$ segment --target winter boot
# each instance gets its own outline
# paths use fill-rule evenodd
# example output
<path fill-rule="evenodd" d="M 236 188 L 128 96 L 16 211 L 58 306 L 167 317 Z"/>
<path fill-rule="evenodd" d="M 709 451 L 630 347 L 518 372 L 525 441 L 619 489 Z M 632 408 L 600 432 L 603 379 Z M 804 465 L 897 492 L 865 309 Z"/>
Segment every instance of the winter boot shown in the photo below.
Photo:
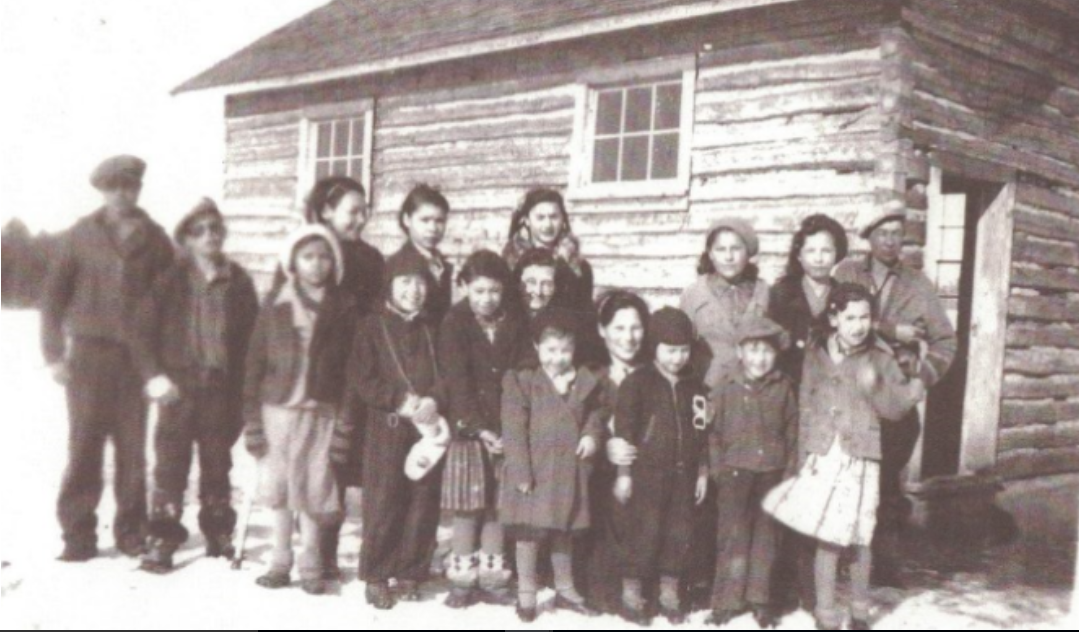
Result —
<path fill-rule="evenodd" d="M 209 499 L 204 501 L 199 517 L 200 528 L 206 539 L 206 555 L 210 558 L 223 558 L 231 560 L 235 557 L 235 550 L 232 540 L 237 518 L 236 512 L 232 509 L 227 499 Z"/>
<path fill-rule="evenodd" d="M 480 554 L 479 582 L 480 592 L 480 599 L 486 604 L 500 606 L 509 606 L 514 604 L 514 599 L 510 591 L 510 584 L 512 577 L 512 572 L 506 568 L 506 560 L 504 555 L 498 555 Z"/>
<path fill-rule="evenodd" d="M 175 545 L 168 543 L 162 538 L 152 537 L 149 542 L 147 553 L 143 556 L 140 566 L 140 570 L 154 574 L 162 575 L 170 573 L 174 568 L 173 556 L 176 549 Z"/>
<path fill-rule="evenodd" d="M 451 556 L 450 566 L 447 570 L 447 577 L 452 584 L 451 591 L 445 602 L 446 607 L 457 610 L 469 608 L 477 603 L 477 585 L 479 573 L 478 568 L 479 561 L 478 554 L 474 554 L 466 556 L 456 555 Z"/>

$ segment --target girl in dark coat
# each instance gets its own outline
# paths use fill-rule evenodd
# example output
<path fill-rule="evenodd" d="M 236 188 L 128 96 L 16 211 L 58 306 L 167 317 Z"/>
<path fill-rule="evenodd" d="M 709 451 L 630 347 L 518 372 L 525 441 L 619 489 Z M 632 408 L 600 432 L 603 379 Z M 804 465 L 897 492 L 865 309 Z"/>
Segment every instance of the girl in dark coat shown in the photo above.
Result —
<path fill-rule="evenodd" d="M 437 327 L 448 312 L 452 304 L 452 286 L 454 274 L 453 266 L 439 250 L 445 234 L 450 207 L 449 203 L 439 191 L 425 184 L 421 184 L 412 189 L 404 201 L 399 214 L 399 223 L 408 240 L 394 256 L 418 260 L 426 266 L 425 279 L 430 289 L 425 310 L 430 324 Z"/>
<path fill-rule="evenodd" d="M 513 604 L 506 592 L 511 574 L 506 565 L 503 532 L 497 518 L 496 506 L 503 452 L 501 406 L 503 376 L 531 351 L 527 320 L 518 310 L 506 308 L 506 291 L 511 289 L 511 274 L 504 261 L 492 251 L 479 251 L 468 258 L 461 271 L 460 281 L 468 296 L 453 308 L 442 323 L 439 348 L 439 361 L 446 380 L 449 420 L 454 432 L 454 440 L 448 452 L 442 495 L 442 509 L 454 516 L 453 554 L 448 575 L 454 587 L 445 605 L 455 609 L 470 607 L 479 599 L 503 605 Z M 477 549 L 477 532 L 483 547 Z"/>

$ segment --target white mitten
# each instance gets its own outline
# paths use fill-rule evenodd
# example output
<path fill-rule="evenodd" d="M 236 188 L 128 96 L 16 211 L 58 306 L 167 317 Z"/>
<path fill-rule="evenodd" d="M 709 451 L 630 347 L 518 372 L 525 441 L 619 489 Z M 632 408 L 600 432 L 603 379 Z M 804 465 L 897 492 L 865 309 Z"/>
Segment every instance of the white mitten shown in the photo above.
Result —
<path fill-rule="evenodd" d="M 405 466 L 405 474 L 411 480 L 416 481 L 423 480 L 446 454 L 452 437 L 448 423 L 443 417 L 439 417 L 436 423 L 426 426 L 416 426 L 422 437 L 411 449 L 406 459 Z"/>

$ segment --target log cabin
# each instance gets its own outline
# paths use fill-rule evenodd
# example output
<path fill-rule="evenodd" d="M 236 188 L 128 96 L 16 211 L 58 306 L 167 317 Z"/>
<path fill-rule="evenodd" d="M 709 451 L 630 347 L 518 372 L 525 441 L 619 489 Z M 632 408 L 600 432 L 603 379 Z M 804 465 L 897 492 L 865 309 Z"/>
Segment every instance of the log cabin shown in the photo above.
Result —
<path fill-rule="evenodd" d="M 223 204 L 229 215 L 235 256 L 266 280 L 280 239 L 297 224 L 304 194 L 320 175 L 349 174 L 366 184 L 373 212 L 366 236 L 388 252 L 401 242 L 395 214 L 407 190 L 420 181 L 440 187 L 453 206 L 446 251 L 456 257 L 504 243 L 511 213 L 530 186 L 550 186 L 564 191 L 584 253 L 595 265 L 598 286 L 635 289 L 655 304 L 671 303 L 692 280 L 706 229 L 718 218 L 737 215 L 753 222 L 763 237 L 759 266 L 770 281 L 781 274 L 793 233 L 804 216 L 825 211 L 850 228 L 856 257 L 868 249 L 855 233 L 882 205 L 899 199 L 909 212 L 906 258 L 935 282 L 959 333 L 961 358 L 925 406 L 926 433 L 909 473 L 910 489 L 930 507 L 972 501 L 973 508 L 1011 482 L 1079 472 L 1079 36 L 1079 3 L 1066 0 L 432 0 L 336 0 L 273 32 L 177 88 L 177 93 L 213 90 L 222 96 L 227 130 Z M 970 524 L 983 523 L 983 515 L 972 508 Z"/>

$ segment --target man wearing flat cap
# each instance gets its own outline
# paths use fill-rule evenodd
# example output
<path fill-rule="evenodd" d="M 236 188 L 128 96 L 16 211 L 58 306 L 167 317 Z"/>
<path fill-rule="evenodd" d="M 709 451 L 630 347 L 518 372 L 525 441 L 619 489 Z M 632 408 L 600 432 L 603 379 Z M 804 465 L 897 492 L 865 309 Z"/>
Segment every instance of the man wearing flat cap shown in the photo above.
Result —
<path fill-rule="evenodd" d="M 147 410 L 143 387 L 156 373 L 149 353 L 138 335 L 138 306 L 157 278 L 168 269 L 174 259 L 172 243 L 165 231 L 137 206 L 146 164 L 134 156 L 119 156 L 103 161 L 91 175 L 91 184 L 103 194 L 104 207 L 77 222 L 63 237 L 58 259 L 52 263 L 44 288 L 41 307 L 43 354 L 56 380 L 66 386 L 70 427 L 68 462 L 57 507 L 65 545 L 61 561 L 83 562 L 97 556 L 96 510 L 103 491 L 103 463 L 105 443 L 111 439 L 114 446 L 117 513 L 112 526 L 117 548 L 127 556 L 142 554 L 146 524 L 145 442 Z"/>
<path fill-rule="evenodd" d="M 878 334 L 894 351 L 907 373 L 917 373 L 928 389 L 938 384 L 952 365 L 958 346 L 956 333 L 932 282 L 920 271 L 905 265 L 901 260 L 906 218 L 903 202 L 894 202 L 885 206 L 862 231 L 861 236 L 870 241 L 871 253 L 864 261 L 847 260 L 838 267 L 835 274 L 836 281 L 857 283 L 869 289 L 877 299 Z M 919 411 L 915 409 L 902 420 L 882 425 L 881 505 L 878 514 L 878 530 L 874 541 L 877 558 L 874 565 L 875 583 L 894 585 L 894 550 L 898 534 L 910 511 L 909 501 L 905 498 L 901 476 L 912 456 L 921 431 Z"/>

